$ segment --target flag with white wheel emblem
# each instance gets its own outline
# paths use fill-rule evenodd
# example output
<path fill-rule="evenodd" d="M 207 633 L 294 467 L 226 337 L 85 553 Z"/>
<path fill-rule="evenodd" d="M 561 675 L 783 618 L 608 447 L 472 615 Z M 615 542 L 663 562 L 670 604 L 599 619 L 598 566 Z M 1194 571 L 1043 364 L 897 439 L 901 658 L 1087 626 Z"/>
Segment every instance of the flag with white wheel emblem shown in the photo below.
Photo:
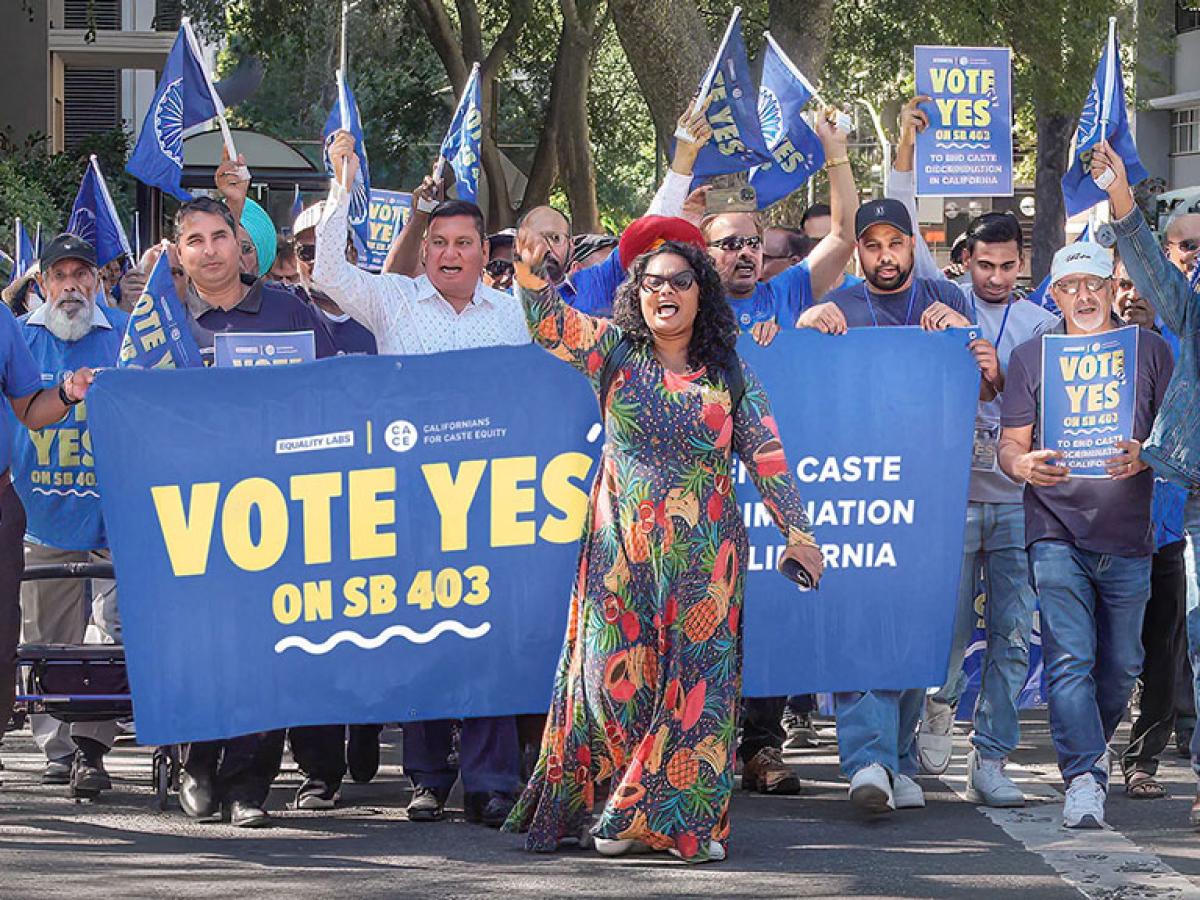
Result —
<path fill-rule="evenodd" d="M 355 152 L 359 160 L 358 171 L 350 188 L 349 223 L 362 245 L 366 245 L 369 239 L 370 185 L 368 158 L 357 103 L 342 71 L 338 70 L 337 75 L 338 97 L 323 129 L 325 169 L 328 176 L 333 177 L 334 171 L 328 150 L 338 130 L 348 131 L 355 137 Z"/>
<path fill-rule="evenodd" d="M 150 105 L 137 143 L 126 166 L 126 171 L 147 185 L 157 187 L 183 201 L 191 201 L 192 195 L 180 186 L 183 164 L 183 135 L 186 130 L 223 114 L 223 109 L 199 54 L 198 46 L 187 22 L 181 27 L 165 65 L 154 97 Z"/>

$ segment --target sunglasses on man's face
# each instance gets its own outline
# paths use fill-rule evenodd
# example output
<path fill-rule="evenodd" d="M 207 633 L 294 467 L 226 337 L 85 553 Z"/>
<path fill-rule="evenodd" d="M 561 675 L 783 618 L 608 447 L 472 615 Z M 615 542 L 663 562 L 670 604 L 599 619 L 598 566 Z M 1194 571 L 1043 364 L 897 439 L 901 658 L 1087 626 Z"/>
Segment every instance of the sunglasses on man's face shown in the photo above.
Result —
<path fill-rule="evenodd" d="M 295 253 L 298 259 L 305 262 L 314 262 L 316 253 L 316 244 L 298 243 L 295 246 Z"/>
<path fill-rule="evenodd" d="M 696 281 L 695 273 L 689 269 L 666 276 L 651 274 L 644 274 L 640 282 L 641 289 L 649 294 L 660 290 L 669 283 L 674 291 L 680 292 L 688 290 Z"/>
<path fill-rule="evenodd" d="M 738 236 L 734 235 L 715 241 L 707 243 L 709 247 L 717 248 L 727 252 L 738 252 L 744 247 L 753 250 L 758 250 L 762 242 L 760 237 L 756 235 L 744 236 Z"/>
<path fill-rule="evenodd" d="M 1179 241 L 1168 241 L 1167 244 L 1179 247 L 1182 252 L 1189 253 L 1193 253 L 1200 249 L 1200 238 L 1192 238 Z"/>
<path fill-rule="evenodd" d="M 492 260 L 485 266 L 485 270 L 492 278 L 501 278 L 507 276 L 512 275 L 515 270 L 512 262 L 508 260 Z"/>

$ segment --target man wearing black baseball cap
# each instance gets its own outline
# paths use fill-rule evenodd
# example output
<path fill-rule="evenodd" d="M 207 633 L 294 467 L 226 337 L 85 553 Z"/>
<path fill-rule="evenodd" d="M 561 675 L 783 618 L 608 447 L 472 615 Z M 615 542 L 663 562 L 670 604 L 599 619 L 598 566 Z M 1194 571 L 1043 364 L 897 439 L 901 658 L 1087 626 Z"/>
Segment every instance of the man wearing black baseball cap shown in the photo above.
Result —
<path fill-rule="evenodd" d="M 74 405 L 82 401 L 94 379 L 94 372 L 85 366 L 68 373 L 44 388 L 40 369 L 22 335 L 19 325 L 7 306 L 0 306 L 0 387 L 21 423 L 34 432 L 63 418 Z M 25 511 L 18 496 L 12 488 L 10 472 L 12 441 L 0 441 L 0 721 L 7 721 L 14 702 L 16 648 L 21 626 L 20 587 L 24 566 Z M 76 261 L 95 278 L 96 270 L 95 252 L 88 243 L 70 235 L 63 235 L 48 244 L 39 262 L 44 284 L 53 288 L 76 277 L 72 266 L 62 264 Z"/>
<path fill-rule="evenodd" d="M 862 203 L 855 216 L 857 250 L 866 282 L 832 291 L 825 301 L 803 312 L 797 325 L 830 334 L 842 334 L 855 327 L 918 325 L 929 331 L 972 325 L 972 308 L 960 289 L 947 281 L 918 278 L 913 274 L 915 241 L 912 220 L 904 204 L 893 198 Z M 923 791 L 911 776 L 919 771 L 914 737 L 923 706 L 924 690 L 842 692 L 834 695 L 842 773 L 850 779 L 850 802 L 868 811 L 878 813 L 925 806 Z"/>

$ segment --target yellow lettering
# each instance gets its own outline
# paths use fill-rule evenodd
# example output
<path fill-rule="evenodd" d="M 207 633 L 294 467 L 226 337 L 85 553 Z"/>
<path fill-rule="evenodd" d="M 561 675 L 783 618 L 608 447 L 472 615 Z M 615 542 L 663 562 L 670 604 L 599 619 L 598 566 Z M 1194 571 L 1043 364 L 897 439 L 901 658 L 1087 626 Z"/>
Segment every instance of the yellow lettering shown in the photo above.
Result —
<path fill-rule="evenodd" d="M 222 512 L 222 530 L 226 552 L 233 564 L 246 571 L 262 571 L 276 564 L 283 554 L 288 538 L 288 518 L 286 501 L 278 487 L 268 479 L 255 477 L 243 480 L 234 485 L 227 495 Z M 259 537 L 256 543 L 251 534 L 251 515 L 256 509 L 258 513 Z"/>
<path fill-rule="evenodd" d="M 304 582 L 304 613 L 305 621 L 327 621 L 332 619 L 332 586 L 329 578 L 316 582 Z"/>
<path fill-rule="evenodd" d="M 583 482 L 591 469 L 592 461 L 587 455 L 576 452 L 568 452 L 557 456 L 550 460 L 543 472 L 541 484 L 543 494 L 550 505 L 564 514 L 560 517 L 548 516 L 542 523 L 539 534 L 542 540 L 555 543 L 571 543 L 578 540 L 586 517 L 588 498 L 586 490 L 571 482 L 576 481 Z"/>
<path fill-rule="evenodd" d="M 298 621 L 303 610 L 303 602 L 300 590 L 293 584 L 284 584 L 277 587 L 273 595 L 272 604 L 274 616 L 279 624 L 290 625 Z"/>
<path fill-rule="evenodd" d="M 491 545 L 495 547 L 518 546 L 533 544 L 535 540 L 535 526 L 533 522 L 518 520 L 520 514 L 534 511 L 537 502 L 535 489 L 518 487 L 519 482 L 530 482 L 536 480 L 536 458 L 531 456 L 496 459 L 492 461 L 491 492 Z"/>
<path fill-rule="evenodd" d="M 43 429 L 28 432 L 31 441 L 35 447 L 37 458 L 37 465 L 42 466 L 50 466 L 51 448 L 57 432 L 50 429 Z"/>
<path fill-rule="evenodd" d="M 367 585 L 367 578 L 359 576 L 355 576 L 347 580 L 343 587 L 343 594 L 347 602 L 343 610 L 343 615 L 350 618 L 359 618 L 369 610 L 369 604 L 365 589 Z"/>
<path fill-rule="evenodd" d="M 369 580 L 370 602 L 371 615 L 385 615 L 393 613 L 397 607 L 396 588 L 396 580 L 392 575 L 372 575 Z"/>
<path fill-rule="evenodd" d="M 220 487 L 219 482 L 205 482 L 192 485 L 188 511 L 183 508 L 181 489 L 176 485 L 151 487 L 151 495 L 175 577 L 180 577 L 204 574 L 206 570 Z"/>
<path fill-rule="evenodd" d="M 1086 390 L 1086 385 L 1073 385 L 1067 384 L 1065 388 L 1069 400 L 1070 410 L 1073 414 L 1077 414 L 1081 412 L 1084 394 Z"/>
<path fill-rule="evenodd" d="M 80 454 L 79 450 L 80 436 L 79 430 L 74 428 L 61 428 L 57 430 L 59 435 L 58 450 L 59 468 L 66 468 L 76 467 L 80 465 Z"/>
<path fill-rule="evenodd" d="M 331 499 L 342 494 L 341 473 L 329 472 L 293 476 L 290 480 L 290 495 L 293 500 L 300 500 L 302 508 L 305 563 L 310 565 L 330 562 L 332 558 L 331 535 Z"/>
<path fill-rule="evenodd" d="M 468 513 L 486 468 L 486 462 L 482 460 L 471 460 L 460 463 L 457 477 L 452 477 L 447 462 L 422 465 L 422 472 L 441 517 L 441 551 L 466 550 L 468 543 Z"/>
<path fill-rule="evenodd" d="M 379 533 L 379 526 L 394 524 L 396 520 L 395 503 L 394 499 L 381 500 L 378 495 L 396 491 L 395 468 L 378 468 L 350 471 L 349 478 L 350 555 L 352 560 L 395 557 L 396 553 L 396 537 L 394 533 Z"/>

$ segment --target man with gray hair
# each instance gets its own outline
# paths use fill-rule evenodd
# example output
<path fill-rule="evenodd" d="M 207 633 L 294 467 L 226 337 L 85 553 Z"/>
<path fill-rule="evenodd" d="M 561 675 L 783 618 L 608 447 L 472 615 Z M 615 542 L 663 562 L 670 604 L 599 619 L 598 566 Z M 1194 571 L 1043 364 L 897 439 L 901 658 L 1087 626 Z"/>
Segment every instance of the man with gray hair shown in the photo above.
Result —
<path fill-rule="evenodd" d="M 1164 230 L 1164 240 L 1166 255 L 1169 261 L 1186 276 L 1191 276 L 1195 268 L 1197 257 L 1200 252 L 1200 213 L 1184 211 L 1176 211 L 1169 219 Z"/>
<path fill-rule="evenodd" d="M 26 510 L 25 565 L 110 561 L 98 493 L 85 403 L 79 403 L 60 421 L 38 430 L 17 431 L 11 478 Z M 109 367 L 116 363 L 128 319 L 125 312 L 96 303 L 100 280 L 94 247 L 79 237 L 63 233 L 48 244 L 41 257 L 37 281 L 46 302 L 19 319 L 21 332 L 40 370 L 43 383 L 51 386 L 65 369 Z M 21 585 L 22 642 L 41 644 L 115 643 L 119 638 L 115 585 L 111 580 L 94 580 L 89 593 L 85 580 L 36 580 Z M 118 731 L 115 721 L 65 724 L 46 715 L 34 715 L 31 722 L 34 738 L 47 759 L 42 779 L 46 784 L 68 784 L 81 791 L 106 790 L 112 785 L 102 762 Z"/>

